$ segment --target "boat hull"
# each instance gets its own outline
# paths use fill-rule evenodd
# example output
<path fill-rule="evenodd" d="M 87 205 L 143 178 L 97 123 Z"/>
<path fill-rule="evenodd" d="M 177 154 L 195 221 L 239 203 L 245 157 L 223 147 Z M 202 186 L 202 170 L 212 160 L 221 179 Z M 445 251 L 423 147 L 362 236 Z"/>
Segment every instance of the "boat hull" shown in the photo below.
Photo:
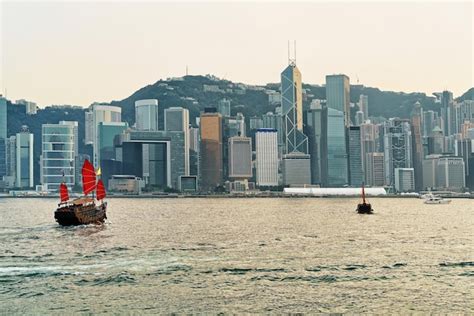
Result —
<path fill-rule="evenodd" d="M 362 214 L 373 214 L 373 210 L 371 206 L 371 204 L 367 203 L 360 203 L 359 205 L 358 203 L 357 210 L 356 208 L 357 213 Z"/>
<path fill-rule="evenodd" d="M 107 202 L 99 205 L 92 204 L 88 205 L 69 205 L 58 208 L 55 212 L 55 219 L 60 225 L 65 226 L 83 225 L 90 224 L 99 224 L 104 222 L 106 218 L 106 214 Z"/>

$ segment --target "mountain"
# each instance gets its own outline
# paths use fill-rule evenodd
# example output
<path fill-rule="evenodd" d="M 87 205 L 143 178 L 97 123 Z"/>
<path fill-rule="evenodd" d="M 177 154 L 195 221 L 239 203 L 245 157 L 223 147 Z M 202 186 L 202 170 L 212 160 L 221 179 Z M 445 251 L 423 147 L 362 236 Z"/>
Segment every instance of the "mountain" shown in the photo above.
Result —
<path fill-rule="evenodd" d="M 462 95 L 455 100 L 459 102 L 466 100 L 474 100 L 474 87 L 472 88 L 471 88 Z"/>

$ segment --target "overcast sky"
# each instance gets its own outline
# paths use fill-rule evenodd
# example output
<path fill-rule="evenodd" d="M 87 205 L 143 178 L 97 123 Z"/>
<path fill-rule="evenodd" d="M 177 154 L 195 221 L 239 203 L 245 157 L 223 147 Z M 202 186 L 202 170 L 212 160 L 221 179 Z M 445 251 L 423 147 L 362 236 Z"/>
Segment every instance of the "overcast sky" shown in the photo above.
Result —
<path fill-rule="evenodd" d="M 409 92 L 417 91 L 429 93 L 449 89 L 457 96 L 474 86 L 473 73 L 473 19 L 474 11 L 472 2 L 300 2 L 235 2 L 179 3 L 147 2 L 9 2 L 1 1 L 1 67 L 0 90 L 13 100 L 22 98 L 36 102 L 41 106 L 53 104 L 70 104 L 87 106 L 96 101 L 120 100 L 142 87 L 168 77 L 184 75 L 188 64 L 190 74 L 211 74 L 234 81 L 255 84 L 278 82 L 280 73 L 287 64 L 287 40 L 297 40 L 297 64 L 306 83 L 323 84 L 326 74 L 346 73 L 352 82 L 389 90 Z"/>

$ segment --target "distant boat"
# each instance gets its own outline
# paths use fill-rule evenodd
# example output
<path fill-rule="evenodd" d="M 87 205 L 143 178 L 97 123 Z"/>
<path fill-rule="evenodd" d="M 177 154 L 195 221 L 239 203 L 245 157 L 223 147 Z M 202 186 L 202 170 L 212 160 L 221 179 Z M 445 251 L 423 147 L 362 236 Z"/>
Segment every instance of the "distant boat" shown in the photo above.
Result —
<path fill-rule="evenodd" d="M 82 170 L 82 180 L 84 196 L 76 199 L 70 200 L 69 197 L 68 189 L 65 183 L 61 183 L 60 188 L 60 202 L 57 209 L 54 214 L 56 220 L 60 225 L 67 226 L 99 223 L 103 223 L 106 218 L 106 213 L 107 203 L 103 201 L 106 196 L 104 185 L 101 179 L 97 180 L 97 176 L 93 165 L 87 160 L 85 160 Z M 88 194 L 95 191 L 96 193 L 96 199 L 93 196 L 89 198 Z M 100 202 L 96 204 L 96 200 Z"/>
<path fill-rule="evenodd" d="M 367 203 L 365 198 L 365 194 L 364 183 L 362 183 L 362 195 L 361 193 L 362 199 L 362 203 L 358 203 L 356 211 L 360 214 L 373 214 L 373 210 L 370 203 Z"/>
<path fill-rule="evenodd" d="M 452 201 L 449 199 L 445 199 L 441 197 L 434 195 L 430 193 L 424 196 L 425 201 L 423 202 L 426 204 L 448 204 Z"/>

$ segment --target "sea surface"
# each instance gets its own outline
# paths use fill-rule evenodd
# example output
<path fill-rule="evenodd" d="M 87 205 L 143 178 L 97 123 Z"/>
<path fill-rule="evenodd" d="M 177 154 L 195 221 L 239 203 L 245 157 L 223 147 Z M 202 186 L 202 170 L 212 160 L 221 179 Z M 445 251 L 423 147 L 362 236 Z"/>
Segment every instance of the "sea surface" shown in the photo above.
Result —
<path fill-rule="evenodd" d="M 0 314 L 130 313 L 135 314 L 172 313 L 272 313 L 293 312 L 354 313 L 406 313 L 421 312 L 474 314 L 474 200 L 456 199 L 449 205 L 424 205 L 420 199 L 371 199 L 376 215 L 357 215 L 354 210 L 358 200 L 354 198 L 260 198 L 238 199 L 219 198 L 133 199 L 109 198 L 108 222 L 101 226 L 60 227 L 54 222 L 53 214 L 57 201 L 53 199 L 4 199 L 0 200 Z"/>

